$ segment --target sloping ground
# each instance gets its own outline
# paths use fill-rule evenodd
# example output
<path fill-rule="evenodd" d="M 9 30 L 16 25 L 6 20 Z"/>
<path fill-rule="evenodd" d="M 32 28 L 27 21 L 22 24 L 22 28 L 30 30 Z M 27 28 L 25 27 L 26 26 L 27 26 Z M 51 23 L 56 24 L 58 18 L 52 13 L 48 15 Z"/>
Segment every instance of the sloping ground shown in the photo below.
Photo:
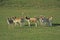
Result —
<path fill-rule="evenodd" d="M 0 1 L 0 6 L 9 7 L 14 7 L 27 8 L 60 8 L 60 0 L 2 0 L 4 1 Z"/>

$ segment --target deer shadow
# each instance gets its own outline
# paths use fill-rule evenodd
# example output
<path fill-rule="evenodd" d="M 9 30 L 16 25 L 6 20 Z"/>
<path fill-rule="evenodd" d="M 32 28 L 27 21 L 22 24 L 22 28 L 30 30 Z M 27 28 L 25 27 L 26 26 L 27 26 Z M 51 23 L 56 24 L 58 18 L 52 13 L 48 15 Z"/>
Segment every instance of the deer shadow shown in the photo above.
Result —
<path fill-rule="evenodd" d="M 52 26 L 55 27 L 60 26 L 60 24 L 58 23 L 52 23 Z M 35 24 L 30 24 L 30 26 L 35 26 Z M 29 25 L 24 25 L 27 26 Z M 39 25 L 38 24 L 38 26 L 39 26 Z"/>
<path fill-rule="evenodd" d="M 60 24 L 58 23 L 54 23 L 51 25 L 55 27 L 56 26 L 60 26 Z"/>

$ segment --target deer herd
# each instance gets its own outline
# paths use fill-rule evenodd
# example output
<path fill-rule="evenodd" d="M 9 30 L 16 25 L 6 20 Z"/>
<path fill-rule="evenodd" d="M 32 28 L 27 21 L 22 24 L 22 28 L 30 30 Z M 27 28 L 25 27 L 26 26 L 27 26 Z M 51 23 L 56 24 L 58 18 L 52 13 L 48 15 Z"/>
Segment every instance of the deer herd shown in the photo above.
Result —
<path fill-rule="evenodd" d="M 13 24 L 16 26 L 18 23 L 21 27 L 25 22 L 29 23 L 26 25 L 30 26 L 31 26 L 31 25 L 33 22 L 36 27 L 37 27 L 39 22 L 39 26 L 40 25 L 44 26 L 42 25 L 47 26 L 52 26 L 52 20 L 53 16 L 49 17 L 46 17 L 42 15 L 38 17 L 33 17 L 31 18 L 27 16 L 23 17 L 18 17 L 20 18 L 15 17 L 15 16 L 7 18 L 7 21 L 8 25 Z"/>

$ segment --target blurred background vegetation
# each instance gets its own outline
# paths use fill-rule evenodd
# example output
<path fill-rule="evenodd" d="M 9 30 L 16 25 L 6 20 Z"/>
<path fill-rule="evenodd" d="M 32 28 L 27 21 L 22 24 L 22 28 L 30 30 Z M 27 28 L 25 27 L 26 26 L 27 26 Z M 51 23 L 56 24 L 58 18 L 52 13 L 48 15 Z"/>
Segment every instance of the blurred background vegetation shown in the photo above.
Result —
<path fill-rule="evenodd" d="M 12 7 L 25 8 L 60 8 L 60 0 L 0 0 L 0 7 Z"/>

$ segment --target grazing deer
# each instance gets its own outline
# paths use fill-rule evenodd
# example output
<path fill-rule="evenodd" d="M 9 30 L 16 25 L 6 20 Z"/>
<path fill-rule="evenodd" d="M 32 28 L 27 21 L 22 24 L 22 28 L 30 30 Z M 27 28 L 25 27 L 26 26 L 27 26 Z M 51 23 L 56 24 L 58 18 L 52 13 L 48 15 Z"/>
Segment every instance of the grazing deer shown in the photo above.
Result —
<path fill-rule="evenodd" d="M 52 26 L 52 22 L 53 16 L 49 17 L 48 18 L 48 22 L 49 20 L 48 25 L 48 26 Z"/>
<path fill-rule="evenodd" d="M 47 18 L 45 16 L 41 16 L 39 20 L 41 25 L 45 25 L 52 26 L 52 19 L 53 17 L 52 16 Z"/>
<path fill-rule="evenodd" d="M 17 25 L 17 23 L 20 24 L 21 27 L 23 22 L 24 22 L 24 18 L 22 17 L 20 18 L 12 17 L 12 19 L 15 25 Z"/>
<path fill-rule="evenodd" d="M 22 22 L 24 22 L 24 18 L 23 17 L 19 18 L 17 18 L 14 16 L 12 17 L 7 19 L 7 23 L 9 24 L 13 24 L 14 22 L 15 25 L 20 24 L 20 26 L 22 26 Z"/>
<path fill-rule="evenodd" d="M 36 28 L 37 26 L 37 18 L 33 17 L 35 18 L 30 18 L 26 16 L 27 17 L 25 17 L 30 27 L 31 22 L 35 23 Z"/>

